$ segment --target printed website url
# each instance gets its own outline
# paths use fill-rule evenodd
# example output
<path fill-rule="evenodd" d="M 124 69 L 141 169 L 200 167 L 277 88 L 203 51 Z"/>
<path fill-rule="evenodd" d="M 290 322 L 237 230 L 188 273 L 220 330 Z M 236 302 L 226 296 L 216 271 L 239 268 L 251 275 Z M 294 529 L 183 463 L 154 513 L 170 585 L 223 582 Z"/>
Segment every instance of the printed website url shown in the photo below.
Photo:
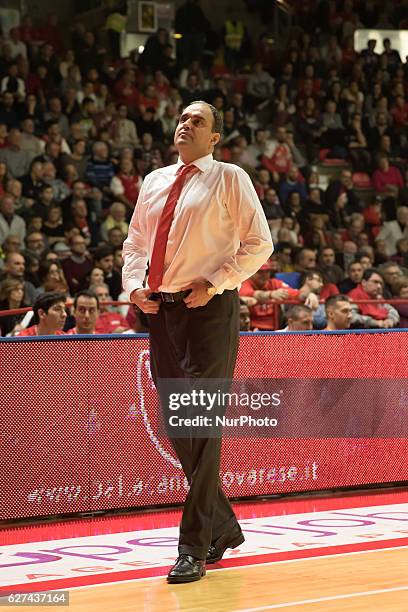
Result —
<path fill-rule="evenodd" d="M 168 476 L 164 475 L 151 477 L 146 479 L 136 478 L 131 483 L 129 476 L 120 475 L 114 479 L 108 479 L 91 483 L 90 487 L 86 485 L 71 485 L 47 487 L 40 487 L 30 492 L 27 496 L 27 501 L 39 505 L 46 502 L 63 503 L 89 500 L 93 501 L 104 500 L 114 497 L 122 497 L 128 499 L 137 498 L 143 495 L 162 495 L 183 490 L 188 492 L 189 486 L 187 480 L 182 474 Z M 273 484 L 292 483 L 298 481 L 318 481 L 318 464 L 314 460 L 302 466 L 280 466 L 260 468 L 241 471 L 228 470 L 220 473 L 221 485 L 226 489 L 234 488 L 246 488 L 264 484 Z"/>

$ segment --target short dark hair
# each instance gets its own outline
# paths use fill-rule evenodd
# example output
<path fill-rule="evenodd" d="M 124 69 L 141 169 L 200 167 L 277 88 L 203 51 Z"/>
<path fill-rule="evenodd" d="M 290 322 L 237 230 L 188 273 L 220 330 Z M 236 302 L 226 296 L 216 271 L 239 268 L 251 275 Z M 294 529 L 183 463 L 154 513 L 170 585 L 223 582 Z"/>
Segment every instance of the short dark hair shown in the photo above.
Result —
<path fill-rule="evenodd" d="M 362 280 L 368 281 L 374 273 L 380 276 L 381 276 L 377 269 L 373 268 L 369 268 L 365 270 L 363 274 Z"/>
<path fill-rule="evenodd" d="M 212 113 L 213 117 L 213 123 L 212 132 L 219 133 L 222 139 L 223 133 L 223 117 L 215 107 L 211 104 L 205 101 L 201 100 L 196 100 L 191 102 L 186 106 L 190 106 L 194 104 L 204 104 L 209 107 Z"/>
<path fill-rule="evenodd" d="M 317 269 L 313 268 L 305 271 L 301 274 L 299 281 L 299 285 L 300 287 L 308 280 L 312 280 L 313 276 L 318 275 L 321 279 L 323 282 L 323 277 L 321 271 Z"/>
<path fill-rule="evenodd" d="M 58 303 L 63 302 L 65 305 L 66 299 L 66 295 L 61 292 L 45 292 L 36 298 L 33 304 L 33 310 L 34 314 L 33 323 L 36 324 L 39 322 L 39 318 L 38 311 L 41 309 L 47 313 L 50 307 Z"/>
<path fill-rule="evenodd" d="M 114 251 L 112 247 L 108 245 L 104 245 L 102 246 L 97 248 L 94 253 L 94 257 L 95 261 L 99 261 L 107 256 L 115 254 L 114 253 Z"/>
<path fill-rule="evenodd" d="M 341 294 L 336 294 L 338 295 L 333 295 L 328 298 L 325 302 L 325 308 L 327 312 L 327 309 L 333 306 L 335 306 L 339 303 L 343 302 L 347 302 L 350 303 L 350 299 L 347 295 Z"/>
<path fill-rule="evenodd" d="M 98 299 L 98 297 L 95 293 L 88 289 L 86 289 L 79 291 L 74 297 L 74 308 L 76 308 L 78 300 L 81 296 L 89 298 L 93 298 L 96 300 L 98 311 L 100 307 L 99 297 Z"/>
<path fill-rule="evenodd" d="M 294 305 L 288 310 L 287 315 L 287 319 L 293 319 L 297 320 L 302 314 L 312 314 L 313 312 L 311 308 L 307 306 L 303 305 Z"/>

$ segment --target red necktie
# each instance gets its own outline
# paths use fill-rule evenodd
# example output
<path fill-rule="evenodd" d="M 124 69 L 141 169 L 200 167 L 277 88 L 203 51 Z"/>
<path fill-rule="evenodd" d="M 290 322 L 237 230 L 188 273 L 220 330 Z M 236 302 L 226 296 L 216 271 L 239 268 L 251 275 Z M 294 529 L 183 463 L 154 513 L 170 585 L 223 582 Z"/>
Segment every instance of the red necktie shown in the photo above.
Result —
<path fill-rule="evenodd" d="M 156 292 L 161 284 L 164 271 L 164 263 L 167 244 L 168 236 L 173 219 L 174 211 L 187 176 L 190 173 L 198 171 L 197 167 L 193 165 L 185 165 L 177 170 L 177 177 L 171 188 L 160 217 L 152 253 L 149 272 L 148 281 L 149 288 Z"/>

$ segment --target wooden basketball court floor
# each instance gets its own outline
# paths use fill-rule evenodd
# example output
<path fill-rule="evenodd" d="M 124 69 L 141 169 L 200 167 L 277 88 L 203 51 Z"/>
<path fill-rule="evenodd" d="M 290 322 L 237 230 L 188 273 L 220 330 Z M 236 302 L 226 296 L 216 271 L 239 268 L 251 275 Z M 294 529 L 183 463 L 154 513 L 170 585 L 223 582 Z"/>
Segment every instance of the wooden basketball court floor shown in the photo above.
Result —
<path fill-rule="evenodd" d="M 234 506 L 247 540 L 239 549 L 228 551 L 221 562 L 208 568 L 207 574 L 200 582 L 169 586 L 164 579 L 177 553 L 177 526 L 180 516 L 180 509 L 96 516 L 29 524 L 3 525 L 0 531 L 0 608 L 28 610 L 50 610 L 49 606 L 29 604 L 29 597 L 39 593 L 69 592 L 69 606 L 60 606 L 72 612 L 113 612 L 132 611 L 155 612 L 249 612 L 280 610 L 313 612 L 352 611 L 408 612 L 408 489 L 384 489 L 327 496 L 317 495 L 240 503 Z M 8 595 L 19 592 L 19 605 L 8 605 Z M 24 596 L 29 605 L 21 605 Z"/>

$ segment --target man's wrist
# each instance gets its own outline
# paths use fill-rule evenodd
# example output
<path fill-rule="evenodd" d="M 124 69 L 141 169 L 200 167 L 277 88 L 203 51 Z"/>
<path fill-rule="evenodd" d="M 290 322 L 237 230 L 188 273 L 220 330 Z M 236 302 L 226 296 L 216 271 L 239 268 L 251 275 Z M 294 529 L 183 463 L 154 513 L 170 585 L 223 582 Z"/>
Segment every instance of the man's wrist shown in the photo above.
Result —
<path fill-rule="evenodd" d="M 212 297 L 217 293 L 217 289 L 211 282 L 207 280 L 205 283 L 206 285 L 207 295 L 211 297 Z"/>

